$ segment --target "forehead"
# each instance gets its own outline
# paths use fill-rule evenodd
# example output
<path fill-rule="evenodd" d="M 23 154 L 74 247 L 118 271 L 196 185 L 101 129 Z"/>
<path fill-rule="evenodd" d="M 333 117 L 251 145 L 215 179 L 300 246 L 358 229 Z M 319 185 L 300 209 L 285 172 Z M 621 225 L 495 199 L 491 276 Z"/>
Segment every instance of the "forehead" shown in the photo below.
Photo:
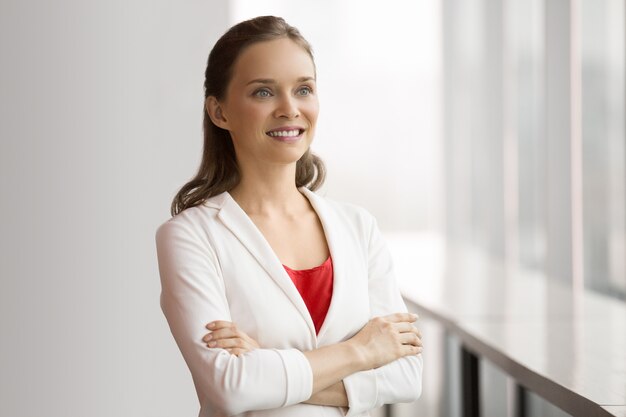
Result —
<path fill-rule="evenodd" d="M 257 42 L 244 49 L 237 59 L 233 68 L 232 85 L 240 87 L 244 86 L 251 80 L 260 78 L 267 79 L 274 79 L 280 82 L 294 81 L 303 76 L 315 77 L 315 70 L 313 62 L 306 50 L 287 37 L 276 40 Z"/>

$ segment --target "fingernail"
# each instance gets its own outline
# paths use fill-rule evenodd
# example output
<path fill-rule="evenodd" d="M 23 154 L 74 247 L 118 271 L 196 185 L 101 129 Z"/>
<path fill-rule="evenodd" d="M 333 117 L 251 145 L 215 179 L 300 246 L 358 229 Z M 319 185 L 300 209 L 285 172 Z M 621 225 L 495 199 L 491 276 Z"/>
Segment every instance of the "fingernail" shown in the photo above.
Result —
<path fill-rule="evenodd" d="M 212 334 L 209 334 L 207 335 L 202 339 L 206 342 L 210 341 L 212 338 Z"/>
<path fill-rule="evenodd" d="M 411 317 L 414 319 L 420 318 L 419 317 L 417 314 L 413 313 L 411 313 Z"/>
<path fill-rule="evenodd" d="M 210 329 L 214 327 L 216 325 L 214 324 L 216 323 L 213 322 L 209 323 L 206 327 Z"/>
<path fill-rule="evenodd" d="M 214 347 L 216 344 L 216 342 L 214 341 L 212 341 L 208 343 L 209 348 L 210 347 Z"/>

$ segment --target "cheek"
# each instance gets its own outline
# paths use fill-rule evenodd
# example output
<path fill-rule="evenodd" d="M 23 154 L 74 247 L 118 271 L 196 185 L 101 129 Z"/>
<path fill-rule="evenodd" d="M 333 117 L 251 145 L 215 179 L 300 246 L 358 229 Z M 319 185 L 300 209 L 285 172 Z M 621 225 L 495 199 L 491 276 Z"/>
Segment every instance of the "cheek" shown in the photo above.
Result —
<path fill-rule="evenodd" d="M 236 124 L 239 130 L 247 132 L 252 132 L 258 130 L 262 126 L 265 117 L 262 112 L 260 112 L 258 108 L 248 106 L 244 106 L 239 108 L 236 113 L 237 114 L 237 118 Z"/>
<path fill-rule="evenodd" d="M 313 123 L 316 121 L 319 113 L 319 104 L 317 100 L 313 101 L 312 101 L 306 105 L 303 109 L 303 110 L 307 116 L 308 119 Z"/>

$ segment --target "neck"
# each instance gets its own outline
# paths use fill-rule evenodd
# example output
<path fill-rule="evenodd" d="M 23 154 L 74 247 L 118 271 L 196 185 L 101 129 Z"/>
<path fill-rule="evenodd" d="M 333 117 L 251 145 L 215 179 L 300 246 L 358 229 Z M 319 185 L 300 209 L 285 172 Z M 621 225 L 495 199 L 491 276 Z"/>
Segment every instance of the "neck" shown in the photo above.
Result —
<path fill-rule="evenodd" d="M 291 164 L 280 164 L 263 167 L 263 170 L 246 168 L 244 164 L 240 166 L 241 179 L 238 185 L 229 192 L 233 198 L 248 215 L 280 215 L 291 214 L 302 209 L 303 204 L 309 203 L 297 188 L 295 182 L 296 163 Z"/>

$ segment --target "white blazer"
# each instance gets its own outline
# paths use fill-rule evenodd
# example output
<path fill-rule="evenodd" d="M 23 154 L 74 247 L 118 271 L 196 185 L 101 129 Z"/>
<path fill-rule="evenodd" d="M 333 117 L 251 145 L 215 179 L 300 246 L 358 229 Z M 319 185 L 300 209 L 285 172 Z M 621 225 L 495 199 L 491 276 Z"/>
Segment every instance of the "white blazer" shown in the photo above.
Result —
<path fill-rule="evenodd" d="M 342 408 L 303 404 L 312 394 L 312 371 L 308 361 L 302 352 L 347 340 L 354 335 L 373 317 L 407 310 L 395 281 L 390 254 L 379 232 L 375 219 L 362 208 L 326 199 L 303 187 L 299 190 L 308 198 L 321 221 L 333 261 L 334 279 L 332 299 L 327 315 L 318 335 L 303 299 L 265 238 L 247 215 L 227 192 L 208 199 L 204 204 L 185 210 L 162 224 L 155 233 L 162 290 L 160 304 L 175 340 L 191 372 L 201 407 L 198 417 L 247 416 L 297 417 L 344 416 Z M 355 373 L 343 379 L 349 402 L 348 416 L 369 416 L 368 411 L 383 404 L 414 401 L 421 395 L 422 354 L 402 358 L 379 368 Z M 205 325 L 214 320 L 229 320 L 257 341 L 261 347 L 238 357 L 218 348 L 208 348 L 201 338 L 208 332 Z"/>

